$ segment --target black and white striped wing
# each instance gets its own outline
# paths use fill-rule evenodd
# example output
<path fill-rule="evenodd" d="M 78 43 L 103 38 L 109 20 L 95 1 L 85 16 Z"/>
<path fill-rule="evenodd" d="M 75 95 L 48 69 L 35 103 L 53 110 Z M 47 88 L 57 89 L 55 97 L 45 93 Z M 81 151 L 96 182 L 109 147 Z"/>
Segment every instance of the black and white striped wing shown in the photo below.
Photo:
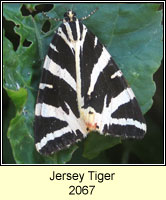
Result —
<path fill-rule="evenodd" d="M 82 103 L 80 107 L 81 118 L 83 118 L 87 126 L 88 130 L 96 130 L 103 134 L 108 134 L 114 136 L 120 136 L 124 138 L 142 138 L 146 131 L 146 125 L 139 106 L 132 90 L 128 85 L 122 73 L 119 69 L 114 61 L 111 56 L 103 45 L 99 42 L 98 38 L 85 28 L 86 34 L 85 38 L 83 42 L 83 49 L 80 48 L 80 77 L 81 93 Z"/>
<path fill-rule="evenodd" d="M 82 139 L 84 135 L 82 133 L 86 132 L 86 127 L 84 121 L 80 117 L 77 105 L 76 80 L 75 61 L 74 50 L 71 50 L 62 37 L 57 33 L 56 33 L 50 45 L 48 53 L 45 59 L 42 76 L 41 82 L 39 86 L 39 90 L 35 112 L 35 139 L 36 147 L 39 152 L 43 154 L 50 154 L 63 149 L 78 141 Z"/>
<path fill-rule="evenodd" d="M 45 60 L 41 82 L 39 87 L 39 91 L 35 113 L 35 141 L 37 150 L 44 154 L 50 154 L 65 148 L 85 137 L 90 131 L 97 131 L 103 134 L 109 134 L 113 136 L 120 136 L 126 138 L 142 138 L 146 131 L 146 127 L 145 122 L 138 104 L 131 88 L 129 87 L 122 74 L 106 49 L 99 41 L 97 37 L 87 30 L 86 26 L 77 19 L 75 21 L 63 23 L 58 29 L 50 45 L 48 53 Z"/>

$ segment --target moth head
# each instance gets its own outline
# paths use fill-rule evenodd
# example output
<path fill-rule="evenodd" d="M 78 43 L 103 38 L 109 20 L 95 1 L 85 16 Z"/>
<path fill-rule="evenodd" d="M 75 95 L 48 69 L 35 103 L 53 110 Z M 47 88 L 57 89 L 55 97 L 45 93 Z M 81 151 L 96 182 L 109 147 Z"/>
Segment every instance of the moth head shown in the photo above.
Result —
<path fill-rule="evenodd" d="M 76 13 L 74 11 L 70 10 L 68 10 L 64 15 L 64 22 L 72 22 L 76 20 Z"/>

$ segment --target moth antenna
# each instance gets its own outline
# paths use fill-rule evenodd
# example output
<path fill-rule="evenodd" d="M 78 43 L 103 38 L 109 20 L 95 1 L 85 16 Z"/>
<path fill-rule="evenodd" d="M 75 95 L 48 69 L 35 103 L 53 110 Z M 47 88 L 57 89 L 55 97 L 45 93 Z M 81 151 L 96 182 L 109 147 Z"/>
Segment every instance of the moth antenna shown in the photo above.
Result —
<path fill-rule="evenodd" d="M 42 12 L 43 16 L 49 19 L 50 20 L 59 21 L 63 21 L 63 19 L 58 18 L 54 18 L 50 17 L 44 12 Z"/>
<path fill-rule="evenodd" d="M 73 7 L 74 9 L 74 4 L 72 4 L 71 8 L 72 12 L 74 10 Z"/>
<path fill-rule="evenodd" d="M 81 18 L 81 20 L 86 20 L 87 19 L 92 15 L 99 9 L 97 8 L 95 9 L 88 14 L 88 15 Z"/>

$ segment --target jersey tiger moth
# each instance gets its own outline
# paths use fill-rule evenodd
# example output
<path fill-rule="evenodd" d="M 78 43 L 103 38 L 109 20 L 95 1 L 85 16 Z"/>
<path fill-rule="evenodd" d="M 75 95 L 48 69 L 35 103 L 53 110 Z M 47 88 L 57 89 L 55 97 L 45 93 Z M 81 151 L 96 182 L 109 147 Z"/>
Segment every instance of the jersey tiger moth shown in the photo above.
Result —
<path fill-rule="evenodd" d="M 109 53 L 94 34 L 90 32 L 82 22 L 76 18 L 76 15 L 71 9 L 64 14 L 63 22 L 57 30 L 49 47 L 48 53 L 45 59 L 37 100 L 35 111 L 35 141 L 36 149 L 42 154 L 49 155 L 66 148 L 86 137 L 89 132 L 96 131 L 103 135 L 108 135 L 125 138 L 143 138 L 146 132 L 146 126 L 145 121 L 132 89 L 128 85 L 120 69 L 119 69 Z M 89 15 L 82 19 L 89 17 Z M 91 14 L 95 12 L 94 10 Z"/>

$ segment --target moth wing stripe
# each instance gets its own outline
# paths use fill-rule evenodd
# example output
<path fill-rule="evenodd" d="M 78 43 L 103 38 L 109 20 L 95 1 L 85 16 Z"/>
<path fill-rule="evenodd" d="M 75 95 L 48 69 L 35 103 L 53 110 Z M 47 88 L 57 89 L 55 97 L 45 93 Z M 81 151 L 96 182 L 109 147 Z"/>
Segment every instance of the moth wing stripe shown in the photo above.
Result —
<path fill-rule="evenodd" d="M 58 52 L 57 47 L 56 49 L 56 45 L 55 47 L 51 42 L 50 44 L 50 48 L 57 52 Z"/>
<path fill-rule="evenodd" d="M 71 41 L 69 42 L 74 41 L 74 39 L 71 28 L 68 22 L 64 23 L 65 26 L 67 31 L 68 37 L 68 39 L 69 37 Z"/>
<path fill-rule="evenodd" d="M 88 95 L 90 95 L 93 91 L 96 83 L 100 74 L 107 65 L 111 57 L 107 50 L 103 47 L 103 49 L 102 53 L 99 58 L 97 63 L 94 66 L 91 74 L 90 81 L 90 85 L 88 91 Z"/>
<path fill-rule="evenodd" d="M 117 77 L 121 77 L 122 75 L 122 74 L 121 70 L 116 71 L 112 76 L 111 74 L 111 79 L 113 79 Z"/>
<path fill-rule="evenodd" d="M 87 29 L 83 24 L 83 30 L 81 40 L 79 40 L 76 42 L 75 49 L 75 58 L 76 74 L 77 89 L 77 93 L 78 105 L 79 110 L 81 110 L 81 108 L 84 104 L 84 97 L 81 96 L 82 92 L 81 94 L 81 77 L 80 60 L 80 51 L 82 51 L 87 31 Z M 76 24 L 77 32 L 79 32 L 78 37 L 79 39 L 80 37 L 80 29 L 79 22 L 77 19 Z"/>
<path fill-rule="evenodd" d="M 79 22 L 80 21 L 76 20 L 76 25 L 77 37 L 77 41 L 81 40 L 80 39 L 80 31 L 81 33 L 80 28 Z"/>
<path fill-rule="evenodd" d="M 83 50 L 83 46 L 85 41 L 85 38 L 87 33 L 87 29 L 85 25 L 83 23 L 83 28 L 80 42 L 81 44 L 80 43 L 81 49 L 82 50 Z"/>
<path fill-rule="evenodd" d="M 63 69 L 60 67 L 61 66 L 57 64 L 47 56 L 46 55 L 46 59 L 43 67 L 44 68 L 49 71 L 54 75 L 64 80 L 68 85 L 72 87 L 75 92 L 76 90 L 76 83 L 74 79 L 66 69 Z"/>
<path fill-rule="evenodd" d="M 81 76 L 80 61 L 80 43 L 78 40 L 76 44 L 75 55 L 75 62 L 76 72 L 76 76 L 77 92 L 78 105 L 79 111 L 84 101 L 81 96 Z"/>
<path fill-rule="evenodd" d="M 67 127 L 65 127 L 59 130 L 57 130 L 51 133 L 47 133 L 46 136 L 41 139 L 41 141 L 36 144 L 36 147 L 39 152 L 49 141 L 56 139 L 54 138 L 56 138 L 60 137 L 66 133 L 68 132 L 72 132 L 72 131 L 69 127 L 68 125 Z"/>
<path fill-rule="evenodd" d="M 129 102 L 134 98 L 135 98 L 135 96 L 131 88 L 126 88 L 128 89 L 123 90 L 120 94 L 113 98 L 112 98 L 110 103 L 108 107 L 110 109 L 111 113 L 111 114 L 115 112 L 118 108 L 120 106 Z"/>
<path fill-rule="evenodd" d="M 98 39 L 95 35 L 94 45 L 94 49 L 96 47 L 98 40 Z"/>
<path fill-rule="evenodd" d="M 69 114 L 67 115 L 66 113 L 65 118 L 65 119 L 68 123 L 71 129 L 75 132 L 77 131 L 75 130 L 80 130 L 80 132 L 84 134 L 85 137 L 87 133 L 85 122 L 84 124 L 84 122 L 81 118 L 77 118 L 72 111 L 70 107 L 67 103 L 65 103 L 69 110 Z"/>
<path fill-rule="evenodd" d="M 64 121 L 64 117 L 63 117 L 65 113 L 62 109 L 61 107 L 57 107 L 59 108 L 43 103 L 38 103 L 36 104 L 36 108 L 35 115 L 38 116 L 44 117 L 46 118 L 53 117 L 62 121 Z"/>
<path fill-rule="evenodd" d="M 49 118 L 49 117 L 53 117 L 62 121 L 66 121 L 69 125 L 72 131 L 73 130 L 75 133 L 78 128 L 81 132 L 86 134 L 87 133 L 86 128 L 86 126 L 83 120 L 79 118 L 76 117 L 72 111 L 69 105 L 65 102 L 66 105 L 69 110 L 69 114 L 65 113 L 63 109 L 60 107 L 55 107 L 44 103 L 40 104 L 41 103 L 36 104 L 36 110 L 35 115 L 38 116 Z"/>
<path fill-rule="evenodd" d="M 69 47 L 74 55 L 74 50 L 73 52 L 74 47 L 72 42 L 70 42 L 64 32 L 63 32 L 61 27 L 59 27 L 58 30 L 57 34 L 62 38 Z"/>
<path fill-rule="evenodd" d="M 37 116 L 41 116 L 41 108 L 42 104 L 41 103 L 37 103 L 35 107 L 35 115 Z"/>
<path fill-rule="evenodd" d="M 43 89 L 42 90 L 46 88 L 46 87 L 49 88 L 53 88 L 53 85 L 49 84 L 41 83 L 39 85 L 39 89 Z"/>
<path fill-rule="evenodd" d="M 134 120 L 131 118 L 125 118 L 127 119 L 123 118 L 117 118 L 119 119 L 115 118 L 111 118 L 110 123 L 111 121 L 110 125 L 114 124 L 124 126 L 128 125 L 132 125 L 144 131 L 146 131 L 146 124 L 140 122 L 136 120 Z"/>

